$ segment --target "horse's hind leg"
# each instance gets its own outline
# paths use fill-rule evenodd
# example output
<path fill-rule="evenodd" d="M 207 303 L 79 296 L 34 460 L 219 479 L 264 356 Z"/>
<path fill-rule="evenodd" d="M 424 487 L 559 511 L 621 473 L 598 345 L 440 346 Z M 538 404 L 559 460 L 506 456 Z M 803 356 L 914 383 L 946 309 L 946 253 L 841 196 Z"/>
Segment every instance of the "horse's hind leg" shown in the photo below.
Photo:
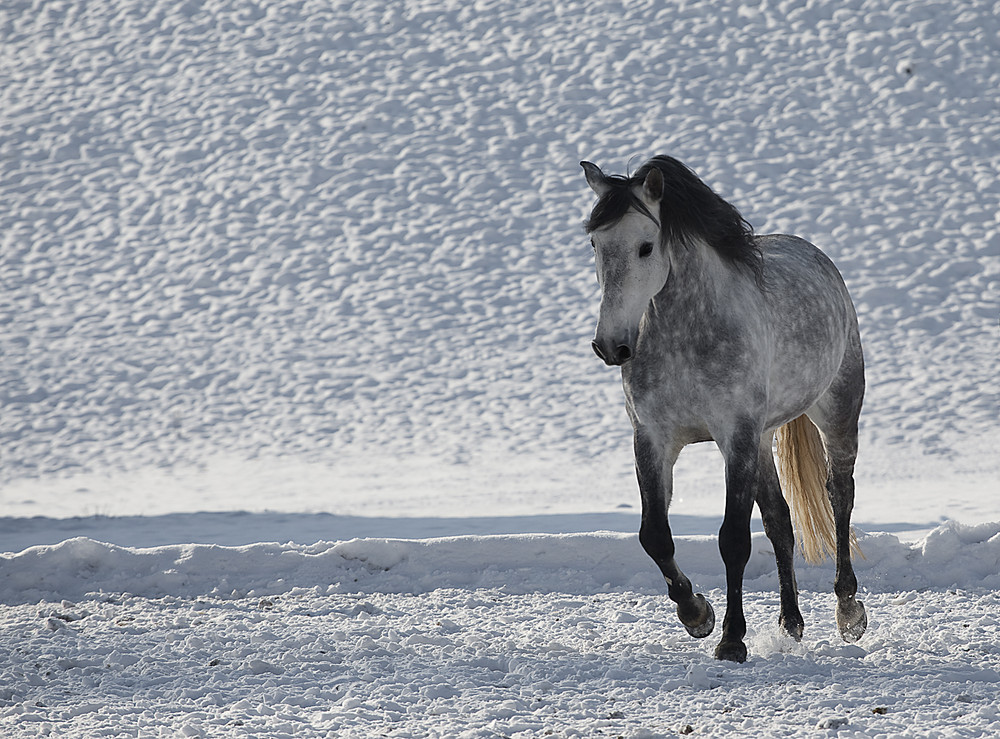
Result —
<path fill-rule="evenodd" d="M 694 593 L 691 582 L 679 569 L 674 558 L 675 549 L 668 521 L 667 511 L 672 493 L 672 467 L 681 449 L 658 444 L 637 428 L 634 439 L 636 470 L 642 502 L 642 519 L 639 537 L 641 545 L 658 566 L 668 586 L 669 597 L 676 603 L 678 616 L 689 634 L 697 638 L 707 637 L 713 630 L 715 621 L 714 611 L 703 595 Z"/>
<path fill-rule="evenodd" d="M 761 512 L 765 532 L 774 550 L 779 581 L 780 601 L 779 625 L 798 642 L 803 635 L 804 623 L 798 605 L 797 589 L 793 567 L 794 551 L 794 537 L 789 508 L 781 493 L 779 481 L 768 435 L 767 442 L 761 445 L 758 467 L 757 486 L 755 491 L 756 501 Z"/>
<path fill-rule="evenodd" d="M 854 466 L 857 449 L 857 428 L 849 438 L 827 440 L 831 471 L 828 481 L 828 488 L 833 508 L 837 542 L 835 591 L 838 601 L 836 616 L 838 627 L 844 640 L 850 642 L 858 641 L 867 629 L 867 616 L 863 603 L 856 599 L 858 584 L 851 559 L 852 535 L 850 522 L 855 497 Z"/>
<path fill-rule="evenodd" d="M 867 627 L 867 616 L 863 603 L 856 599 L 858 585 L 851 558 L 852 542 L 851 519 L 855 495 L 854 467 L 858 449 L 858 423 L 864 391 L 864 372 L 859 343 L 855 340 L 853 351 L 849 351 L 839 376 L 827 392 L 809 412 L 809 416 L 823 433 L 830 469 L 827 486 L 833 510 L 836 535 L 836 576 L 834 589 L 838 599 L 836 614 L 838 627 L 844 640 L 854 642 L 861 638 Z"/>

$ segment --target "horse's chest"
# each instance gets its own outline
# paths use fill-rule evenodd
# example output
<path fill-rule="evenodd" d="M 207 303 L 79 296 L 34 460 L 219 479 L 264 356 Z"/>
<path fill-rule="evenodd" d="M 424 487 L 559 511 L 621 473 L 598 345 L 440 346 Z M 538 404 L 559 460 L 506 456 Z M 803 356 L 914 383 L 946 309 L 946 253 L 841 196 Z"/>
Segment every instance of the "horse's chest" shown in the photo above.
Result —
<path fill-rule="evenodd" d="M 623 374 L 623 386 L 630 415 L 634 424 L 643 426 L 660 425 L 690 429 L 692 435 L 700 437 L 711 425 L 711 419 L 718 414 L 718 408 L 732 405 L 733 384 L 724 368 L 715 366 L 712 362 L 700 363 L 664 357 L 662 361 L 654 365 L 646 365 L 636 360 Z"/>
<path fill-rule="evenodd" d="M 764 336 L 754 341 L 750 332 L 726 325 L 714 325 L 680 335 L 670 331 L 650 332 L 641 338 L 637 348 L 637 355 L 623 376 L 634 397 L 649 395 L 660 397 L 674 396 L 679 402 L 689 398 L 697 403 L 740 388 L 745 384 L 754 380 L 760 364 L 760 354 L 766 343 Z"/>

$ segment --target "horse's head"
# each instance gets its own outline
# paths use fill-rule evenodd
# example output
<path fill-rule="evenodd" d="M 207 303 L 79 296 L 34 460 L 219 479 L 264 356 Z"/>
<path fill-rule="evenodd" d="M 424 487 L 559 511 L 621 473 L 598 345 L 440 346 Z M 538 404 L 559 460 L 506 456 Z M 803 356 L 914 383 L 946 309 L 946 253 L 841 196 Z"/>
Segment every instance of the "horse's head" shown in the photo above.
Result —
<path fill-rule="evenodd" d="M 582 162 L 587 182 L 599 197 L 585 226 L 594 247 L 597 276 L 602 292 L 599 319 L 592 347 L 597 355 L 609 365 L 622 365 L 634 356 L 640 321 L 651 299 L 664 287 L 670 271 L 670 262 L 661 234 L 659 215 L 664 186 L 662 173 L 654 166 L 642 177 L 606 176 L 595 164 Z"/>

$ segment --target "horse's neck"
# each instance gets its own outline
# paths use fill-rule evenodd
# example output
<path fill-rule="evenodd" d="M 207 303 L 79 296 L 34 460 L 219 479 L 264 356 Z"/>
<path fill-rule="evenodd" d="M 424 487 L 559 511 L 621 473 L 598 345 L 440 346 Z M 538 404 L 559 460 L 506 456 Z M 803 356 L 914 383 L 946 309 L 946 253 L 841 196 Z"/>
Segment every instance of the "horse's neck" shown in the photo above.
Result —
<path fill-rule="evenodd" d="M 672 247 L 672 260 L 670 274 L 664 288 L 656 299 L 689 309 L 696 307 L 709 311 L 726 303 L 731 299 L 734 274 L 730 266 L 726 264 L 713 248 L 703 242 L 687 247 L 678 244 Z"/>

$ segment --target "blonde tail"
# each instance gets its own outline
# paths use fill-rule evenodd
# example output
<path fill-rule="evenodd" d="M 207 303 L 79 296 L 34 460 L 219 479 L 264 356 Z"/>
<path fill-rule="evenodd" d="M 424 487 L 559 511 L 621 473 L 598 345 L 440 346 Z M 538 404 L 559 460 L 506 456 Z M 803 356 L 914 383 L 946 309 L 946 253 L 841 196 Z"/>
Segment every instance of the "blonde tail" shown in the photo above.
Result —
<path fill-rule="evenodd" d="M 777 447 L 778 469 L 784 493 L 790 507 L 794 524 L 799 533 L 800 543 L 805 560 L 810 563 L 820 563 L 829 555 L 836 556 L 836 535 L 833 511 L 826 486 L 829 470 L 824 443 L 818 429 L 806 416 L 802 415 L 777 430 Z M 851 536 L 851 552 L 860 552 L 852 529 Z"/>

